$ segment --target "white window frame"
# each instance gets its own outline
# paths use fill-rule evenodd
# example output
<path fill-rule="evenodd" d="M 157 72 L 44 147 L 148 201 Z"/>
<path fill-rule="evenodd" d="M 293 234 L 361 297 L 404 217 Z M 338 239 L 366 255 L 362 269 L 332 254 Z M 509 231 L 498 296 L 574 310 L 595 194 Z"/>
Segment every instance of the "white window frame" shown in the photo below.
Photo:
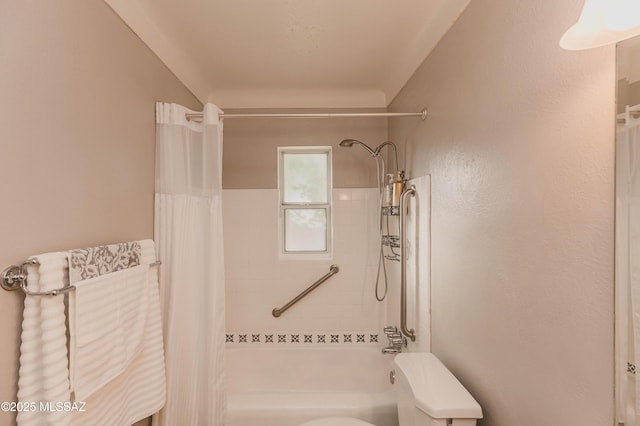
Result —
<path fill-rule="evenodd" d="M 277 148 L 278 161 L 278 206 L 279 210 L 278 221 L 278 244 L 279 258 L 286 260 L 321 260 L 332 259 L 332 235 L 333 231 L 332 222 L 332 194 L 333 190 L 332 175 L 332 146 L 281 146 Z M 311 154 L 316 153 L 327 154 L 327 203 L 302 203 L 284 202 L 284 187 L 283 158 L 284 154 Z M 325 209 L 326 213 L 326 251 L 285 252 L 285 237 L 286 233 L 285 220 L 285 210 L 290 209 L 306 209 Z"/>

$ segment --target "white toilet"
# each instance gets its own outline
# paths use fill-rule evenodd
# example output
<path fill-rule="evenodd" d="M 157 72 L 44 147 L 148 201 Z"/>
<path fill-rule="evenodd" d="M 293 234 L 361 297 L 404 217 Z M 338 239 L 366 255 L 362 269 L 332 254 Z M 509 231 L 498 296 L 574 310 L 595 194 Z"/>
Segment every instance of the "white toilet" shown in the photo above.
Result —
<path fill-rule="evenodd" d="M 399 426 L 475 426 L 478 419 L 482 418 L 482 411 L 480 406 L 470 394 L 447 368 L 440 361 L 433 353 L 401 353 L 395 356 L 391 378 L 397 397 Z M 306 422 L 299 426 L 373 426 L 372 424 L 355 418 L 339 417 L 327 417 Z"/>

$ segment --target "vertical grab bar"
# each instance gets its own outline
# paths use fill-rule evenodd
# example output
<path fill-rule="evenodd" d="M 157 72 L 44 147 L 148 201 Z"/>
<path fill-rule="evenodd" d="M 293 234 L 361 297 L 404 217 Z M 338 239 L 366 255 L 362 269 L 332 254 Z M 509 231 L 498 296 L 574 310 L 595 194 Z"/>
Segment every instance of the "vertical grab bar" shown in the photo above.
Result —
<path fill-rule="evenodd" d="M 406 277 L 406 214 L 407 212 L 406 199 L 409 195 L 414 196 L 416 192 L 415 185 L 411 185 L 408 189 L 403 192 L 400 198 L 400 215 L 399 219 L 400 223 L 400 237 L 401 279 L 401 332 L 413 342 L 416 340 L 416 335 L 414 329 L 408 329 L 407 324 L 407 310 Z"/>

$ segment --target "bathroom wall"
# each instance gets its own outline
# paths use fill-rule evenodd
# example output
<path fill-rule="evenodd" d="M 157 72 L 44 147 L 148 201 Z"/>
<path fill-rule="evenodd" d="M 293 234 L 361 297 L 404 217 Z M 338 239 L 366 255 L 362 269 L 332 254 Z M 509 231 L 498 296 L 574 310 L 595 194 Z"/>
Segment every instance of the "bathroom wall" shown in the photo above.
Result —
<path fill-rule="evenodd" d="M 32 254 L 153 237 L 153 217 L 155 118 L 155 100 L 174 101 L 195 109 L 202 108 L 199 103 L 157 58 L 101 0 L 67 0 L 54 2 L 40 1 L 0 2 L 0 142 L 2 162 L 0 169 L 0 227 L 3 242 L 0 246 L 0 268 L 4 268 Z M 0 336 L 3 343 L 0 347 L 0 401 L 16 401 L 21 312 L 23 297 L 20 293 L 0 290 Z M 0 426 L 15 423 L 13 413 L 0 412 Z"/>
<path fill-rule="evenodd" d="M 391 104 L 390 110 L 410 110 L 427 105 L 430 117 L 423 124 L 405 119 L 390 119 L 389 138 L 405 144 L 407 169 L 412 176 L 431 175 L 431 243 L 432 349 L 481 403 L 485 416 L 481 426 L 536 426 L 547 424 L 562 426 L 600 426 L 613 424 L 613 283 L 614 116 L 615 62 L 613 46 L 578 52 L 562 51 L 557 44 L 561 36 L 577 19 L 583 2 L 578 0 L 519 2 L 504 0 L 474 0 Z"/>
<path fill-rule="evenodd" d="M 386 140 L 387 134 L 387 119 L 375 117 L 351 118 L 254 118 L 226 119 L 224 125 L 223 182 L 223 189 L 277 189 L 277 146 L 332 146 L 334 150 L 333 161 L 333 187 L 338 188 L 355 188 L 376 187 L 376 172 L 375 161 L 365 151 L 358 147 L 342 148 L 337 145 L 341 140 L 349 138 L 356 139 L 374 147 Z M 228 109 L 226 113 L 282 113 L 289 112 L 302 113 L 309 112 L 303 109 L 291 110 L 238 110 Z M 359 111 L 382 112 L 378 108 Z M 350 111 L 337 109 L 331 112 Z"/>
<path fill-rule="evenodd" d="M 374 299 L 375 278 L 379 246 L 378 231 L 378 191 L 374 188 L 343 188 L 333 190 L 333 257 L 329 260 L 283 260 L 278 257 L 277 223 L 279 215 L 278 190 L 223 190 L 225 248 L 226 312 L 227 340 L 231 343 L 305 343 L 305 334 L 307 343 L 331 343 L 331 335 L 339 337 L 332 343 L 378 343 L 377 335 L 385 325 L 385 306 Z M 272 317 L 272 310 L 283 305 L 328 272 L 332 264 L 338 265 L 339 272 L 279 317 Z M 247 335 L 247 342 L 240 338 Z"/>
<path fill-rule="evenodd" d="M 385 305 L 375 301 L 374 295 L 378 248 L 378 198 L 375 161 L 359 147 L 342 148 L 337 145 L 344 138 L 355 138 L 374 146 L 386 140 L 387 122 L 384 118 L 336 118 L 328 119 L 225 119 L 225 143 L 223 165 L 223 186 L 226 292 L 226 325 L 228 342 L 236 344 L 306 343 L 379 344 L 378 336 L 385 324 Z M 328 145 L 333 147 L 333 258 L 329 260 L 283 260 L 278 257 L 277 223 L 279 214 L 277 183 L 277 146 L 293 146 L 297 145 Z M 337 264 L 341 271 L 277 319 L 271 315 L 272 309 L 283 305 L 327 272 L 331 264 Z"/>
<path fill-rule="evenodd" d="M 624 113 L 627 105 L 631 106 L 636 105 L 635 100 L 640 99 L 640 65 L 637 59 L 640 55 L 640 38 L 636 37 L 626 41 L 624 49 L 618 49 L 617 54 L 617 93 L 617 113 Z"/>

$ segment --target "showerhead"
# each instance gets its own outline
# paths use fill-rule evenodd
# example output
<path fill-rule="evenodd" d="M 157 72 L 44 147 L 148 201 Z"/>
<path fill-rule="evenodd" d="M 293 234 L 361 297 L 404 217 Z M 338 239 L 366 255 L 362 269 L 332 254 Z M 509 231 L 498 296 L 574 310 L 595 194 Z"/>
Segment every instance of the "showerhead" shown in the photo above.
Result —
<path fill-rule="evenodd" d="M 346 139 L 341 141 L 339 144 L 342 147 L 351 147 L 355 144 L 357 144 L 370 153 L 372 157 L 376 157 L 377 153 L 367 145 L 357 140 L 353 139 Z"/>
<path fill-rule="evenodd" d="M 342 147 L 351 147 L 355 144 L 357 144 L 370 153 L 373 158 L 377 157 L 380 155 L 382 148 L 388 145 L 393 148 L 393 154 L 394 158 L 395 170 L 398 170 L 397 151 L 396 145 L 392 141 L 387 141 L 381 144 L 374 149 L 371 148 L 367 145 L 357 140 L 353 139 L 344 139 L 338 144 Z"/>

